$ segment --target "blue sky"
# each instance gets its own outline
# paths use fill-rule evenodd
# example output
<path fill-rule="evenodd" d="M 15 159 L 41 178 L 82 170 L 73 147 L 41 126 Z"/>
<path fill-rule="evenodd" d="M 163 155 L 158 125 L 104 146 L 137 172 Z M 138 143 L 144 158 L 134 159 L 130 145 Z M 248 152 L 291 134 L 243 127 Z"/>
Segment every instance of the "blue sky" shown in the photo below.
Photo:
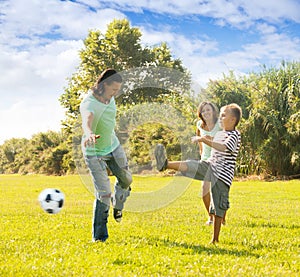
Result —
<path fill-rule="evenodd" d="M 90 29 L 98 29 L 104 33 L 108 24 L 114 19 L 128 19 L 133 27 L 138 27 L 143 34 L 141 43 L 150 47 L 165 41 L 168 45 L 174 58 L 180 58 L 186 68 L 191 71 L 194 82 L 204 87 L 209 79 L 221 78 L 223 73 L 233 70 L 237 76 L 259 70 L 263 64 L 270 66 L 278 66 L 283 59 L 287 61 L 300 61 L 300 0 L 276 0 L 271 5 L 269 0 L 219 0 L 203 1 L 186 0 L 181 3 L 172 0 L 119 0 L 101 1 L 95 0 L 69 1 L 49 0 L 45 1 L 25 0 L 0 0 L 0 96 L 0 144 L 11 137 L 31 137 L 34 133 L 50 130 L 59 130 L 61 121 L 64 117 L 64 112 L 57 101 L 67 83 L 66 79 L 74 73 L 79 62 L 78 52 L 83 46 L 83 42 Z"/>

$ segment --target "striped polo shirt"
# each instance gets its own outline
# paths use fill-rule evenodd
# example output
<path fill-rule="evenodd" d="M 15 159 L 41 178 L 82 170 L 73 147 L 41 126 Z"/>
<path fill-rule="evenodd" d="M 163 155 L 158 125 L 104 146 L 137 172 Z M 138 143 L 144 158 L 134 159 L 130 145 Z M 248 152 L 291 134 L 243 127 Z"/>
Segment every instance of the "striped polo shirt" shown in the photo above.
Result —
<path fill-rule="evenodd" d="M 240 146 L 241 142 L 241 136 L 239 131 L 235 130 L 231 131 L 219 131 L 215 136 L 213 141 L 219 143 L 226 145 L 226 149 L 224 152 L 216 150 L 217 149 L 212 148 L 211 156 L 208 160 L 211 165 L 212 170 L 215 177 L 224 182 L 226 185 L 231 186 L 234 175 L 236 160 Z"/>

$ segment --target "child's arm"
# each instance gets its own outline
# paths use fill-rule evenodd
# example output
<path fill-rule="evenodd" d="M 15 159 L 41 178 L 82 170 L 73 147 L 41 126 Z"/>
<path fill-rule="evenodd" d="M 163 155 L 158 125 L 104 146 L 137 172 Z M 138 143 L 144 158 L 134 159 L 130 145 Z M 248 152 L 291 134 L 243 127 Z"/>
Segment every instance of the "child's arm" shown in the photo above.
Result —
<path fill-rule="evenodd" d="M 219 151 L 223 152 L 227 149 L 226 145 L 221 143 L 215 142 L 213 141 L 213 137 L 205 135 L 206 136 L 196 136 L 192 137 L 192 142 L 202 142 L 215 149 Z"/>
<path fill-rule="evenodd" d="M 201 158 L 201 156 L 203 151 L 203 147 L 201 142 L 199 141 L 198 140 L 199 152 Z M 197 128 L 196 132 L 196 136 L 201 136 L 200 130 Z"/>

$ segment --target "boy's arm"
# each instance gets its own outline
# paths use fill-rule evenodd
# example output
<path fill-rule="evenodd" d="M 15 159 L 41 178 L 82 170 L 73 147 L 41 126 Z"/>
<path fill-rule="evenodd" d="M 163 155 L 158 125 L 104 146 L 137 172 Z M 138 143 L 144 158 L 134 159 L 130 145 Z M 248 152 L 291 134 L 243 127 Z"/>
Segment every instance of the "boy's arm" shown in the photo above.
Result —
<path fill-rule="evenodd" d="M 202 143 L 199 141 L 198 140 L 199 151 L 200 157 L 202 155 L 203 149 Z M 196 136 L 201 136 L 201 133 L 199 129 L 197 128 L 196 132 Z"/>
<path fill-rule="evenodd" d="M 192 142 L 202 142 L 215 149 L 219 151 L 223 152 L 227 149 L 226 145 L 221 143 L 215 142 L 213 141 L 213 137 L 205 135 L 206 136 L 196 136 L 192 137 Z"/>

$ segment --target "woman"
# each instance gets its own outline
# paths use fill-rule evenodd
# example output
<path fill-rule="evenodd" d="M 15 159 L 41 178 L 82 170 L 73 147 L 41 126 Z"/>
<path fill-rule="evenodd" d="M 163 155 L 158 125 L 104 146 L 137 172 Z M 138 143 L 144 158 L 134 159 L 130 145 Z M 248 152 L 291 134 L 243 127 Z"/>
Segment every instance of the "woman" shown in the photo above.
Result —
<path fill-rule="evenodd" d="M 94 204 L 93 231 L 93 241 L 100 241 L 104 242 L 108 237 L 107 222 L 111 201 L 113 208 L 113 215 L 116 221 L 120 222 L 122 218 L 122 211 L 126 200 L 130 193 L 130 185 L 132 181 L 132 176 L 128 168 L 128 162 L 124 151 L 116 135 L 114 130 L 116 122 L 116 106 L 114 98 L 118 93 L 121 88 L 122 78 L 114 69 L 107 69 L 100 75 L 95 84 L 91 89 L 85 99 L 81 102 L 80 111 L 82 118 L 82 127 L 84 132 L 82 140 L 82 150 L 94 184 L 96 198 Z M 116 178 L 114 193 L 111 192 L 110 181 L 107 170 L 108 168 Z"/>
<path fill-rule="evenodd" d="M 217 132 L 221 130 L 218 119 L 219 115 L 218 109 L 213 103 L 206 101 L 199 103 L 197 111 L 197 115 L 199 119 L 197 122 L 196 136 L 200 136 L 206 135 L 213 138 Z M 202 181 L 202 196 L 203 202 L 208 213 L 209 214 L 209 209 L 211 200 L 210 195 L 210 182 L 206 181 Z M 199 142 L 199 152 L 202 160 L 206 160 L 210 158 L 211 154 L 211 147 L 206 144 Z M 213 216 L 209 215 L 209 218 L 205 225 L 213 225 Z"/>

